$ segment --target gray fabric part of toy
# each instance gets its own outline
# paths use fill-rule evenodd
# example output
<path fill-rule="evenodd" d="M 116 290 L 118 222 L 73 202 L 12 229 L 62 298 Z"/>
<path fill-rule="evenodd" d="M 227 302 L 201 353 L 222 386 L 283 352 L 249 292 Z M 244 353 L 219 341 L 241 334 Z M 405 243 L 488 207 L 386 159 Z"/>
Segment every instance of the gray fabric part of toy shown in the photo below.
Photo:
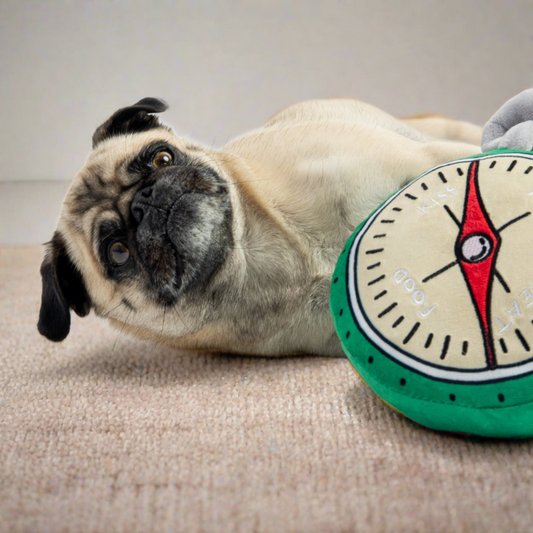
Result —
<path fill-rule="evenodd" d="M 528 151 L 533 149 L 533 89 L 529 89 L 522 92 L 505 103 L 488 121 L 483 130 L 481 147 L 483 152 L 489 151 L 501 148 L 524 150 Z"/>

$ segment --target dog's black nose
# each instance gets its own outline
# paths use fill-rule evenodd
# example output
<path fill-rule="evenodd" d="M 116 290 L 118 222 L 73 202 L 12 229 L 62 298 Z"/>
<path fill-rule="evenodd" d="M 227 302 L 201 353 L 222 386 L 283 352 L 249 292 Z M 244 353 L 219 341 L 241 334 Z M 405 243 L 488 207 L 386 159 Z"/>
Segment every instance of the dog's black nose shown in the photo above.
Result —
<path fill-rule="evenodd" d="M 131 212 L 133 217 L 137 223 L 141 223 L 147 210 L 152 206 L 144 201 L 151 199 L 153 195 L 153 187 L 149 186 L 139 191 L 136 195 L 131 205 Z"/>
<path fill-rule="evenodd" d="M 152 197 L 153 189 L 153 187 L 151 186 L 145 188 L 140 191 L 140 195 L 145 198 L 149 198 Z"/>
<path fill-rule="evenodd" d="M 140 223 L 141 222 L 143 217 L 144 217 L 144 211 L 142 208 L 138 207 L 132 207 L 131 211 L 132 211 L 133 218 L 135 219 L 137 223 Z"/>

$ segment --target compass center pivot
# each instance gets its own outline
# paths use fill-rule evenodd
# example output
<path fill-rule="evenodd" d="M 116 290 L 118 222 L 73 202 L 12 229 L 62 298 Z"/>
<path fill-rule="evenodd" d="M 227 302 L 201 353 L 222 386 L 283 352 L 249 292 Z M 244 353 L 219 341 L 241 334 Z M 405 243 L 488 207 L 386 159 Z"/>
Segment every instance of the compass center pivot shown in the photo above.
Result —
<path fill-rule="evenodd" d="M 460 245 L 460 259 L 470 263 L 478 263 L 490 257 L 494 247 L 494 243 L 490 236 L 484 233 L 475 233 L 464 238 Z"/>

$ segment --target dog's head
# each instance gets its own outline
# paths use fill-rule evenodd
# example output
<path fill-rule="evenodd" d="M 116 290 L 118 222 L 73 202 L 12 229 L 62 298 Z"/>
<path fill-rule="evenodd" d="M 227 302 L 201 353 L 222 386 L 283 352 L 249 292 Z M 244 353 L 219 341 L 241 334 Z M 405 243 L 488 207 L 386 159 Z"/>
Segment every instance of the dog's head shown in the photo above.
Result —
<path fill-rule="evenodd" d="M 233 214 L 230 182 L 216 153 L 176 137 L 169 128 L 161 124 L 156 115 L 168 107 L 162 100 L 145 98 L 134 105 L 120 109 L 98 128 L 93 136 L 93 149 L 86 163 L 74 180 L 65 199 L 57 230 L 48 245 L 41 269 L 43 290 L 38 328 L 41 334 L 53 341 L 62 341 L 70 331 L 70 309 L 83 317 L 93 308 L 97 314 L 133 328 L 142 328 L 144 338 L 164 334 L 165 316 L 174 329 L 185 335 L 197 331 L 208 318 L 206 291 L 216 292 L 214 278 L 226 266 L 233 242 Z M 180 318 L 180 310 L 186 304 L 189 311 L 186 321 Z"/>

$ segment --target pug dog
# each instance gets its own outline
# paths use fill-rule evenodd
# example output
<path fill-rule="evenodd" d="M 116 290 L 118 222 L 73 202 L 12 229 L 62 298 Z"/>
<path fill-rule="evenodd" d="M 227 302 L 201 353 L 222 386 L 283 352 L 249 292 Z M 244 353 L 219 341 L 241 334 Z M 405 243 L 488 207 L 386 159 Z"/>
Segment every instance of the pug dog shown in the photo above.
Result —
<path fill-rule="evenodd" d="M 94 132 L 90 156 L 72 183 L 63 204 L 57 229 L 47 246 L 41 270 L 43 289 L 38 331 L 48 339 L 61 342 L 69 334 L 72 310 L 82 318 L 92 310 L 122 331 L 139 338 L 190 350 L 269 356 L 304 354 L 343 356 L 329 313 L 329 287 L 335 263 L 347 239 L 361 221 L 390 195 L 433 166 L 480 152 L 481 127 L 435 115 L 399 120 L 370 105 L 354 100 L 321 100 L 298 103 L 280 112 L 263 126 L 236 139 L 217 151 L 175 135 L 156 115 L 168 109 L 162 100 L 146 97 L 135 104 L 118 110 Z"/>

